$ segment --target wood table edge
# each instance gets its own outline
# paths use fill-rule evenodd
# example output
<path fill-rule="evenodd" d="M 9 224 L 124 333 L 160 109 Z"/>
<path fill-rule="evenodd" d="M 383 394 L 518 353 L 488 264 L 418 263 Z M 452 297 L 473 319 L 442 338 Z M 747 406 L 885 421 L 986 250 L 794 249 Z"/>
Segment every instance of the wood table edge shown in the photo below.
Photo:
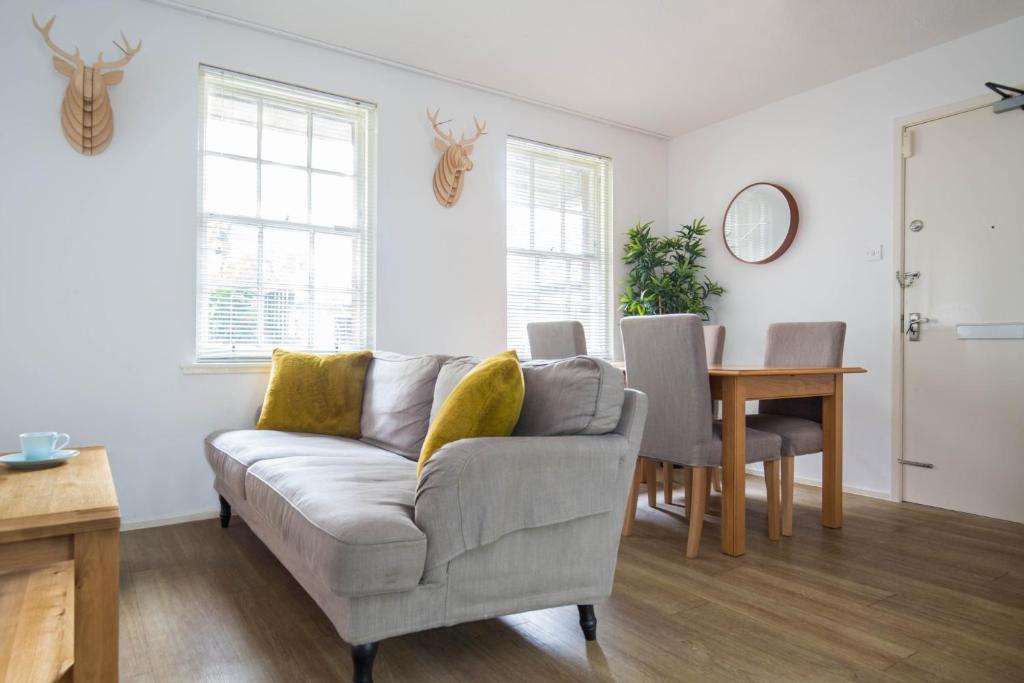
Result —
<path fill-rule="evenodd" d="M 864 368 L 855 366 L 837 367 L 770 367 L 748 366 L 719 366 L 711 365 L 708 373 L 713 377 L 754 376 L 801 375 L 840 374 L 858 374 L 868 372 Z"/>

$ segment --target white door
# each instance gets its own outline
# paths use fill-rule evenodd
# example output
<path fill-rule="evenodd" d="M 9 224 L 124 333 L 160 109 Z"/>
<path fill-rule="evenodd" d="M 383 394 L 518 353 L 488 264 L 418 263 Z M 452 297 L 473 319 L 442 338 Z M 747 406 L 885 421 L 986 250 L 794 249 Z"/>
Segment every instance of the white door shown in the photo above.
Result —
<path fill-rule="evenodd" d="M 906 331 L 914 313 L 928 320 L 917 325 L 918 335 L 903 334 L 904 389 L 903 498 L 907 501 L 1024 523 L 1024 111 L 996 114 L 986 107 L 910 127 L 910 157 L 905 161 L 904 272 L 921 274 L 903 289 L 903 324 Z"/>

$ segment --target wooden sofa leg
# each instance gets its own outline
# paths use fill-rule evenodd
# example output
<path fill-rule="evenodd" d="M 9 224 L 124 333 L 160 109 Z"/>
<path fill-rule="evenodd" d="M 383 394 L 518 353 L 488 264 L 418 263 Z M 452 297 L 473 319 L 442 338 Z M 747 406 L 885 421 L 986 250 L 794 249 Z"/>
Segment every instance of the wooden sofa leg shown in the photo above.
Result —
<path fill-rule="evenodd" d="M 373 666 L 378 647 L 377 641 L 365 644 L 351 646 L 351 653 L 353 665 L 353 683 L 373 683 Z"/>
<path fill-rule="evenodd" d="M 578 605 L 579 617 L 579 622 L 583 632 L 586 641 L 595 641 L 597 633 L 597 621 L 593 605 L 587 604 L 585 605 Z"/>
<path fill-rule="evenodd" d="M 219 518 L 221 528 L 226 528 L 229 526 L 231 515 L 231 506 L 225 499 L 223 496 L 219 496 L 220 510 Z"/>

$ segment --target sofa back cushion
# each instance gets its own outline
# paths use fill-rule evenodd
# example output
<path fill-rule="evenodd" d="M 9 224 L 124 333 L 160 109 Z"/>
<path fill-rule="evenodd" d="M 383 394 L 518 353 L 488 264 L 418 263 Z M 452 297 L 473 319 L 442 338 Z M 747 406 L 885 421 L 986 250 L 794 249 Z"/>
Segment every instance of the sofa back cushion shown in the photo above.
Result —
<path fill-rule="evenodd" d="M 380 352 L 375 352 L 367 370 L 362 408 L 361 430 L 364 441 L 414 460 L 418 458 L 429 425 L 436 381 L 440 370 L 447 357 L 435 355 L 411 356 Z"/>
<path fill-rule="evenodd" d="M 525 395 L 519 421 L 513 433 L 514 436 L 558 436 L 578 434 L 602 434 L 614 431 L 619 422 L 624 398 L 624 383 L 621 371 L 602 360 L 585 356 L 564 359 L 528 361 L 522 364 L 525 387 Z M 448 395 L 461 378 L 467 374 L 480 360 L 475 358 L 461 357 L 449 359 L 442 367 L 436 381 L 430 418 L 434 419 Z"/>

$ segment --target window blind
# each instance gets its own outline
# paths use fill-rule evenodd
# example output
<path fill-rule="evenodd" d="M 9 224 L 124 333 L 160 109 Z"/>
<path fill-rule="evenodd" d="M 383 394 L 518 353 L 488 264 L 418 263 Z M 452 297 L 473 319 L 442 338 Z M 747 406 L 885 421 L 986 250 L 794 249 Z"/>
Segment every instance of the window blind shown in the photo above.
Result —
<path fill-rule="evenodd" d="M 611 180 L 611 160 L 604 157 L 510 137 L 507 142 L 507 342 L 524 358 L 530 357 L 526 326 L 532 321 L 578 320 L 584 325 L 589 354 L 602 357 L 611 357 L 611 268 L 609 251 Z"/>
<path fill-rule="evenodd" d="M 376 114 L 374 105 L 205 66 L 201 68 L 197 333 L 197 361 L 245 361 L 267 359 L 275 347 L 316 352 L 330 352 L 369 348 L 373 345 L 374 278 L 373 251 Z"/>

